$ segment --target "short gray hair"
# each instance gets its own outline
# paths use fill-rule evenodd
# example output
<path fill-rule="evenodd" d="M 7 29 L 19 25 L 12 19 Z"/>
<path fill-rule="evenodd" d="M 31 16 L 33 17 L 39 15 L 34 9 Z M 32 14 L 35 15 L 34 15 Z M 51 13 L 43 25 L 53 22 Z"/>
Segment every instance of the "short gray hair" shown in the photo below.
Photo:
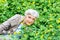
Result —
<path fill-rule="evenodd" d="M 29 9 L 25 11 L 25 16 L 29 14 L 37 18 L 39 17 L 39 15 L 37 11 L 32 9 Z"/>

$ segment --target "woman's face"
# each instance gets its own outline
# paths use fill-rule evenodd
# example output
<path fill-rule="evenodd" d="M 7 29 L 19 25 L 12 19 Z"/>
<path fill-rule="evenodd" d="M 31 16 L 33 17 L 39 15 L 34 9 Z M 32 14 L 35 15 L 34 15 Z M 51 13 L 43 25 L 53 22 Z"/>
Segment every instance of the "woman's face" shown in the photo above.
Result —
<path fill-rule="evenodd" d="M 31 15 L 26 15 L 24 20 L 25 24 L 30 25 L 34 23 L 35 17 Z"/>

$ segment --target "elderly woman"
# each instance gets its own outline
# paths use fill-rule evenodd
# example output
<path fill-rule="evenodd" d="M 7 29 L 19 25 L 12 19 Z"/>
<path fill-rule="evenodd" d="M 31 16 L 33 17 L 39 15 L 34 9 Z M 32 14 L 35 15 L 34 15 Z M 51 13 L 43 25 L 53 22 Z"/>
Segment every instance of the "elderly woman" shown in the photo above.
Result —
<path fill-rule="evenodd" d="M 25 25 L 28 25 L 26 26 L 31 25 L 34 23 L 35 19 L 39 17 L 39 15 L 37 11 L 32 9 L 29 9 L 25 11 L 25 16 L 24 16 L 17 14 L 12 17 L 0 25 L 0 34 L 10 34 L 19 33 L 17 32 L 21 31 L 21 27 Z"/>

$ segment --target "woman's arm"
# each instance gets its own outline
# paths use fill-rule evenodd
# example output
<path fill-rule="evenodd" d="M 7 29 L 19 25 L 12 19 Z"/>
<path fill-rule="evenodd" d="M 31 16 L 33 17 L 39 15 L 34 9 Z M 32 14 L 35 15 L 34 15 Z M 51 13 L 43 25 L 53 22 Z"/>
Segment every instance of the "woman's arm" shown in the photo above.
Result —
<path fill-rule="evenodd" d="M 9 29 L 10 28 L 14 26 L 15 25 L 17 25 L 17 22 L 20 17 L 20 16 L 21 15 L 17 14 L 15 15 L 6 21 L 1 24 L 0 27 L 0 34 L 5 34 Z M 19 18 L 18 19 L 18 17 L 19 17 Z"/>

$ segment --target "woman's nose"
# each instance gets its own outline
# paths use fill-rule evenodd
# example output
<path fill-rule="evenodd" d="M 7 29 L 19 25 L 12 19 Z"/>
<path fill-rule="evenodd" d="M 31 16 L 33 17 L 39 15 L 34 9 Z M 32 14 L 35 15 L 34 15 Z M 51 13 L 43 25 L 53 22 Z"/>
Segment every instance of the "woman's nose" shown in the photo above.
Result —
<path fill-rule="evenodd" d="M 33 22 L 32 18 L 31 20 L 30 18 L 30 22 Z"/>

